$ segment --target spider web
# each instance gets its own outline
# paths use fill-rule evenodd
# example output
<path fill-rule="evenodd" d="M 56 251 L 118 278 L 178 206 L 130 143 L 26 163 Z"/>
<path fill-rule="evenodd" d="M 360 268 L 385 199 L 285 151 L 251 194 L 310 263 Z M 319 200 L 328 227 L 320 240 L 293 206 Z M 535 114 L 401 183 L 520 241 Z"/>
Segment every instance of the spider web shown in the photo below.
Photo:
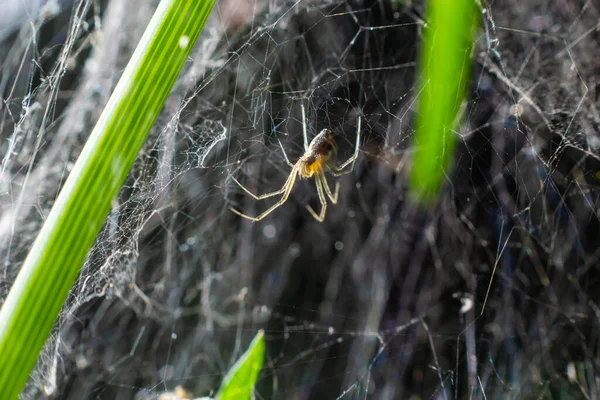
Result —
<path fill-rule="evenodd" d="M 183 387 L 197 397 L 213 395 L 222 378 L 259 329 L 266 329 L 267 359 L 256 390 L 257 399 L 534 398 L 599 398 L 598 324 L 600 131 L 600 8 L 590 0 L 480 2 L 482 29 L 474 51 L 475 71 L 454 163 L 435 208 L 420 211 L 407 201 L 407 175 L 411 166 L 412 123 L 420 96 L 415 67 L 425 12 L 424 3 L 395 1 L 221 0 L 188 62 L 112 210 L 31 377 L 22 398 L 99 399 L 130 398 L 140 399 L 175 398 Z M 12 2 L 0 5 L 0 96 L 0 197 L 0 299 L 5 298 L 23 259 L 152 14 L 158 1 L 83 0 Z M 290 172 L 280 147 L 294 163 L 303 153 L 301 105 L 306 108 L 309 139 L 325 127 L 335 134 L 341 161 L 352 155 L 358 115 L 362 117 L 361 148 L 354 172 L 341 178 L 340 199 L 319 225 L 305 207 L 319 208 L 314 180 L 298 181 L 288 201 L 263 220 L 254 224 L 230 212 L 230 206 L 256 216 L 277 199 L 256 202 L 231 180 L 233 176 L 258 195 L 281 188 Z M 19 23 L 1 23 L 21 11 Z"/>

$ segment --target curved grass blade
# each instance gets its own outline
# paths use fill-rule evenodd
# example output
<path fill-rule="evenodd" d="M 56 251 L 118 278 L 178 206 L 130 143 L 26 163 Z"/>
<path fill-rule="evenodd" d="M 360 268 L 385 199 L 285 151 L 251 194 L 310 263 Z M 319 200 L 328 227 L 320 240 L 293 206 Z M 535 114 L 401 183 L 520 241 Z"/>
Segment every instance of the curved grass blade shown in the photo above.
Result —
<path fill-rule="evenodd" d="M 87 255 L 124 181 L 188 56 L 217 0 L 161 0 L 157 9 L 132 57 L 36 239 L 0 311 L 0 391 L 2 399 L 15 399 L 22 390 L 37 359 L 39 352 L 48 336 Z"/>
<path fill-rule="evenodd" d="M 250 400 L 252 396 L 256 382 L 263 365 L 265 348 L 264 333 L 261 329 L 249 346 L 248 349 L 234 365 L 225 377 L 215 399 L 217 400 Z"/>
<path fill-rule="evenodd" d="M 424 30 L 423 44 L 420 62 L 420 78 L 423 86 L 420 96 L 416 126 L 415 145 L 416 149 L 411 171 L 410 188 L 411 194 L 419 201 L 428 203 L 437 197 L 446 169 L 449 165 L 454 151 L 456 131 L 460 123 L 460 111 L 470 81 L 472 68 L 471 53 L 474 35 L 478 27 L 478 7 L 475 0 L 429 0 L 427 12 L 427 24 Z"/>

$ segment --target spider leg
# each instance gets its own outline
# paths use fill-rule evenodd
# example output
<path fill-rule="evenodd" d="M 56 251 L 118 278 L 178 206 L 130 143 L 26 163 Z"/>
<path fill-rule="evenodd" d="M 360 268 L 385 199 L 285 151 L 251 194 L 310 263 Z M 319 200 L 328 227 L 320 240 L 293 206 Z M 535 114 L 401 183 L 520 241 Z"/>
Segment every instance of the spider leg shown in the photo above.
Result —
<path fill-rule="evenodd" d="M 261 195 L 256 195 L 239 182 L 235 177 L 231 177 L 233 181 L 237 183 L 237 185 L 253 198 L 256 200 L 260 200 L 272 197 L 285 192 L 287 186 L 288 186 L 289 182 L 292 178 L 292 174 L 293 174 L 295 169 L 297 174 L 298 168 L 292 164 L 289 164 L 292 166 L 292 170 L 286 181 L 281 189 Z"/>
<path fill-rule="evenodd" d="M 325 217 L 327 206 L 326 200 L 323 188 L 323 184 L 320 174 L 315 174 L 315 181 L 319 198 L 321 205 L 321 210 L 319 215 L 317 215 L 310 205 L 306 205 L 306 207 L 312 216 L 319 222 L 323 222 Z"/>
<path fill-rule="evenodd" d="M 302 121 L 303 133 L 304 148 L 305 152 L 308 152 L 309 145 L 308 144 L 307 127 L 306 120 L 305 109 L 303 104 L 301 104 Z"/>
<path fill-rule="evenodd" d="M 353 171 L 354 165 L 357 158 L 360 146 L 360 138 L 361 122 L 361 118 L 359 115 L 358 119 L 356 139 L 355 151 L 353 155 L 349 159 L 339 166 L 334 166 L 335 171 L 331 171 L 331 174 L 335 176 L 340 176 L 345 175 Z M 350 170 L 343 171 L 344 168 L 351 164 Z"/>
<path fill-rule="evenodd" d="M 289 160 L 280 140 L 278 138 L 278 142 L 279 144 L 281 149 L 287 164 L 291 167 L 293 168 L 295 166 Z"/>
<path fill-rule="evenodd" d="M 261 200 L 278 195 L 284 192 L 288 183 L 286 180 L 286 182 L 281 189 L 261 195 L 256 195 L 239 182 L 236 178 L 232 176 L 231 179 L 243 190 L 253 198 L 256 200 Z"/>
<path fill-rule="evenodd" d="M 244 218 L 257 222 L 261 220 L 273 211 L 286 202 L 293 187 L 298 173 L 299 167 L 294 167 L 288 179 L 282 188 L 278 191 L 273 193 L 279 193 L 283 192 L 283 195 L 278 202 L 256 217 L 249 216 L 231 207 L 230 206 L 230 210 L 236 214 Z M 273 195 L 270 192 L 268 195 Z M 246 190 L 250 195 L 251 193 Z M 255 196 L 256 198 L 261 196 Z"/>
<path fill-rule="evenodd" d="M 337 204 L 339 192 L 340 185 L 338 180 L 335 186 L 335 194 L 332 194 L 331 188 L 329 186 L 326 176 L 324 172 L 321 172 L 320 175 L 321 175 L 322 183 L 323 186 L 327 195 L 333 204 Z"/>

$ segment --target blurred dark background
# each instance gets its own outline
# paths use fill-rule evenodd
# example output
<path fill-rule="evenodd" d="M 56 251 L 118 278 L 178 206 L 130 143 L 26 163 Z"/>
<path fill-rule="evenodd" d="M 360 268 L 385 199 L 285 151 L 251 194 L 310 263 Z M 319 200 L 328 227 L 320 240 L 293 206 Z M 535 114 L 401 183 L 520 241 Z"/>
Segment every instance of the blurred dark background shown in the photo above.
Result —
<path fill-rule="evenodd" d="M 499 1 L 482 5 L 482 29 L 473 55 L 475 68 L 455 159 L 437 203 L 429 209 L 418 208 L 407 199 L 407 174 L 411 167 L 411 141 L 420 88 L 415 71 L 426 10 L 422 2 L 378 1 L 221 1 L 167 104 L 93 250 L 23 397 L 29 398 L 84 399 L 152 399 L 180 384 L 199 397 L 210 395 L 259 329 L 266 330 L 267 356 L 256 394 L 257 399 L 599 398 L 599 305 L 600 81 L 600 7 L 592 1 Z M 5 278 L 0 289 L 3 298 L 69 167 L 74 161 L 144 29 L 157 2 L 64 1 L 54 14 L 9 33 L 2 41 L 0 147 L 3 156 L 1 246 Z M 258 194 L 280 189 L 289 173 L 278 142 L 293 162 L 302 154 L 301 103 L 307 110 L 309 136 L 329 127 L 336 136 L 341 162 L 352 154 L 358 115 L 363 117 L 360 154 L 354 172 L 342 178 L 339 204 L 329 207 L 325 222 L 317 223 L 304 207 L 319 205 L 313 180 L 299 181 L 287 202 L 259 223 L 251 223 L 228 211 L 233 206 L 255 216 L 272 203 L 252 200 L 230 178 L 234 176 Z"/>

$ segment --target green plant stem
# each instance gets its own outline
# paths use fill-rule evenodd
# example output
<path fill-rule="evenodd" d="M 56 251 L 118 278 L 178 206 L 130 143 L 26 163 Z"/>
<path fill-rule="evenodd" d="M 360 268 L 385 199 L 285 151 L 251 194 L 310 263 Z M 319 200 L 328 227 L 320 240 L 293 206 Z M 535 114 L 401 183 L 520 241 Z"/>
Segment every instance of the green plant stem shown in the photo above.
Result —
<path fill-rule="evenodd" d="M 221 386 L 216 396 L 215 400 L 251 400 L 255 386 L 264 362 L 265 344 L 264 333 L 261 329 L 257 334 L 242 357 L 237 361 L 224 378 Z"/>
<path fill-rule="evenodd" d="M 478 8 L 475 0 L 429 0 L 427 12 L 427 24 L 424 28 L 424 34 L 419 67 L 422 86 L 417 115 L 415 141 L 415 150 L 411 171 L 410 188 L 412 195 L 420 202 L 428 203 L 436 198 L 453 155 L 460 121 L 460 110 L 466 95 L 471 76 L 472 66 L 471 54 L 474 36 L 478 27 Z"/>
<path fill-rule="evenodd" d="M 73 169 L 32 247 L 0 311 L 0 391 L 3 399 L 14 399 L 21 392 L 75 280 L 96 237 L 148 134 L 203 27 L 215 4 L 215 0 L 162 0 Z"/>

